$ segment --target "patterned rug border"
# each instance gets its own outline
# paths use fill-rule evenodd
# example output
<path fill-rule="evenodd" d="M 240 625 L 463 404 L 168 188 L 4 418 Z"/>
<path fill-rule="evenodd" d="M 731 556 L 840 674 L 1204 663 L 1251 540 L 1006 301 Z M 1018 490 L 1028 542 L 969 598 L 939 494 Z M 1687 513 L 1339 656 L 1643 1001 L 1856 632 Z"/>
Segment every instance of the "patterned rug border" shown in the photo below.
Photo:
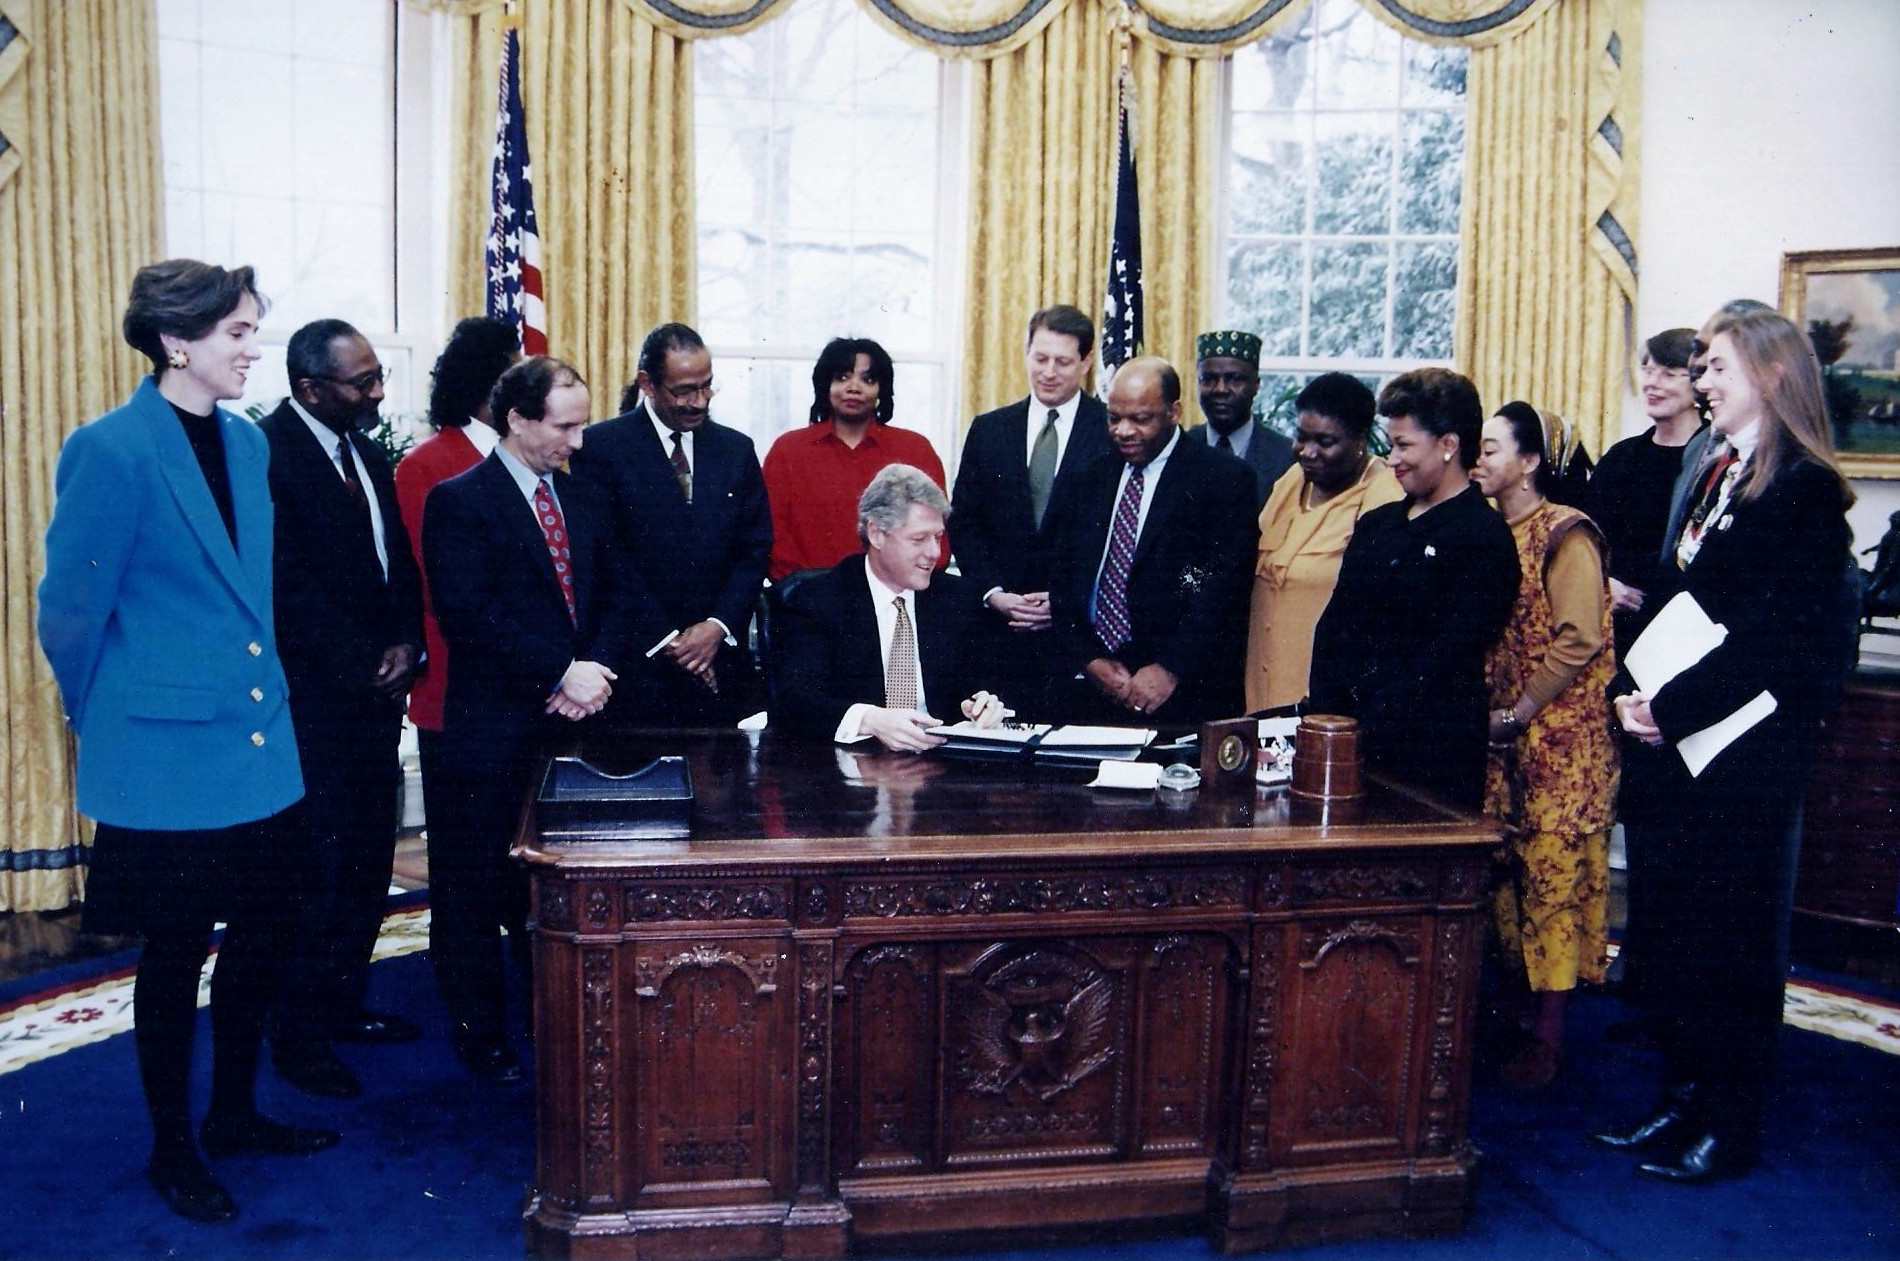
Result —
<path fill-rule="evenodd" d="M 16 1000 L 11 1007 L 0 1007 L 0 1076 L 61 1054 L 132 1030 L 133 970 L 121 967 L 104 976 L 90 978 Z M 1820 980 L 1789 980 L 1783 1018 L 1792 1027 L 1859 1044 L 1891 1055 L 1900 1055 L 1900 1002 L 1864 995 Z M 408 955 L 428 948 L 429 908 L 425 905 L 395 908 L 385 918 L 374 955 L 377 961 Z M 199 1006 L 207 1005 L 214 954 L 200 976 Z"/>

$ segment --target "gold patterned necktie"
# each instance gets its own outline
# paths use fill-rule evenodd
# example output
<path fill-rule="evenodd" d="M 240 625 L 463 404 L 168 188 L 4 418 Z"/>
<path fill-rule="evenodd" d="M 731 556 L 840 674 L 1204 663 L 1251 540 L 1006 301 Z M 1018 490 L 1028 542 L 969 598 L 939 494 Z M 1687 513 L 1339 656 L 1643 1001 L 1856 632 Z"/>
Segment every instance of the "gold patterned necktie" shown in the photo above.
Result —
<path fill-rule="evenodd" d="M 896 621 L 891 642 L 885 685 L 886 707 L 901 710 L 916 710 L 919 706 L 919 671 L 915 633 L 904 598 L 893 597 L 896 613 Z"/>
<path fill-rule="evenodd" d="M 689 461 L 683 449 L 683 437 L 682 432 L 676 431 L 671 434 L 672 450 L 669 458 L 675 478 L 687 503 L 691 504 L 693 495 L 693 476 Z"/>

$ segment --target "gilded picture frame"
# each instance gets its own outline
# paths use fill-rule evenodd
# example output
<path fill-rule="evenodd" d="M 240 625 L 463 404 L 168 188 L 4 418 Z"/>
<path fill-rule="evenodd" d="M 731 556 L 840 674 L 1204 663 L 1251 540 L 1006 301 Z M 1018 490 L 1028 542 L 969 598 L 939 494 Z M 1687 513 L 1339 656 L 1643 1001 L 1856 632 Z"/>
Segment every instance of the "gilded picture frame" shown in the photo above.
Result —
<path fill-rule="evenodd" d="M 1853 477 L 1900 479 L 1900 247 L 1886 248 L 1789 252 L 1781 258 L 1780 311 L 1809 333 L 1821 364 L 1835 446 L 1844 472 Z"/>

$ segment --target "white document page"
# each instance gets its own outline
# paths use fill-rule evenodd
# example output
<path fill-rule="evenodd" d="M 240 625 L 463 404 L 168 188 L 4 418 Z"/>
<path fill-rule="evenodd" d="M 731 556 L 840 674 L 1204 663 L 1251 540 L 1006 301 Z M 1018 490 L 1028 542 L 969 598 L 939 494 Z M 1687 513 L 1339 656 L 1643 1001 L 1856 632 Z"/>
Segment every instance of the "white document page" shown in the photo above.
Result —
<path fill-rule="evenodd" d="M 1680 592 L 1668 602 L 1630 648 L 1624 665 L 1643 693 L 1650 696 L 1683 671 L 1696 663 L 1726 640 L 1727 628 L 1714 622 L 1688 592 Z M 1699 776 L 1720 752 L 1777 710 L 1777 700 L 1765 689 L 1728 717 L 1676 742 L 1675 747 L 1692 776 Z"/>

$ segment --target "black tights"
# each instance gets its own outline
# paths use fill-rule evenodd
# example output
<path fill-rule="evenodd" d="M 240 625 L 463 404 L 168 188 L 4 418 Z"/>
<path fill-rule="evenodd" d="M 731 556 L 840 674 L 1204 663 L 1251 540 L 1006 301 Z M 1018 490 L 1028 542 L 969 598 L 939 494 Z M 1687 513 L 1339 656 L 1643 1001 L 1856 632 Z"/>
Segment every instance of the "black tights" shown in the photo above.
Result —
<path fill-rule="evenodd" d="M 153 1127 L 155 1156 L 192 1149 L 190 1080 L 200 972 L 209 952 L 212 923 L 195 920 L 149 926 L 138 966 L 134 992 L 134 1031 L 141 1081 Z M 212 980 L 213 1074 L 210 1115 L 228 1117 L 248 1116 L 255 1111 L 254 1088 L 262 1030 L 283 948 L 280 930 L 269 920 L 258 918 L 228 924 Z"/>

